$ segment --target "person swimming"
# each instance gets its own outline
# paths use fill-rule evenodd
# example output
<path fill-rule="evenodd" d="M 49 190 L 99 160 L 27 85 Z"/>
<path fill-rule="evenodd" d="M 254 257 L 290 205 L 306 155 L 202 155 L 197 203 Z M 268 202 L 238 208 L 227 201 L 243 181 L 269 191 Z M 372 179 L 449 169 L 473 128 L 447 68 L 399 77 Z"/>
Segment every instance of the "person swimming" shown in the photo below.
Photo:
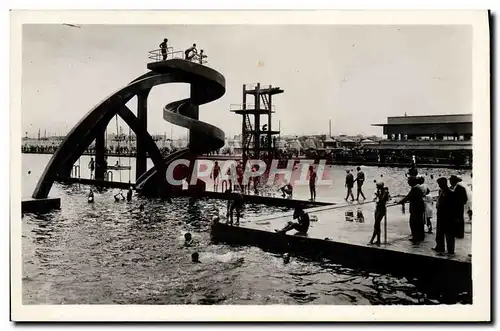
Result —
<path fill-rule="evenodd" d="M 131 202 L 130 201 L 132 200 L 133 190 L 132 186 L 130 186 L 127 192 L 127 196 L 126 197 L 127 201 Z"/>
<path fill-rule="evenodd" d="M 121 190 L 120 189 L 119 193 L 115 194 L 114 197 L 115 202 L 119 202 L 121 200 L 125 200 L 125 197 L 123 195 Z"/>
<path fill-rule="evenodd" d="M 193 241 L 191 233 L 188 232 L 184 234 L 184 240 L 185 238 L 184 244 L 185 246 L 189 246 L 192 245 Z"/>
<path fill-rule="evenodd" d="M 199 253 L 197 252 L 195 252 L 191 254 L 191 259 L 193 263 L 201 263 L 201 261 L 199 261 Z"/>
<path fill-rule="evenodd" d="M 94 194 L 92 190 L 89 191 L 88 199 L 88 203 L 94 203 Z"/>

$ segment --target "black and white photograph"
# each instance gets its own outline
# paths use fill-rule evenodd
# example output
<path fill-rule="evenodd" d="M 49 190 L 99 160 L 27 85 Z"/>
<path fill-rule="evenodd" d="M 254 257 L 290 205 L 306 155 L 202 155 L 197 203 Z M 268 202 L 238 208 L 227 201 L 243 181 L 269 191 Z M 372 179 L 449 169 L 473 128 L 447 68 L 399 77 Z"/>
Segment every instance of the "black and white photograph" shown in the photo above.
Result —
<path fill-rule="evenodd" d="M 11 292 L 13 321 L 94 320 L 225 321 L 404 321 L 490 321 L 490 163 L 489 36 L 487 11 L 409 12 L 401 11 L 355 12 L 235 12 L 229 16 L 214 12 L 126 12 L 12 12 L 11 17 L 11 53 L 16 62 L 11 73 L 11 182 L 11 238 Z"/>

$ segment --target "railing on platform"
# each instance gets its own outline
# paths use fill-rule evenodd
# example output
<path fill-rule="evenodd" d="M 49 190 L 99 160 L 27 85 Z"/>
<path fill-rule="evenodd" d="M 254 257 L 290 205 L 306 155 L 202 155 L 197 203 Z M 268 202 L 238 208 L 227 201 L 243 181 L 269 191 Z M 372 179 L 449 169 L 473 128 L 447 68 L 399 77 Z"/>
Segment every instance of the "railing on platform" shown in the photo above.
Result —
<path fill-rule="evenodd" d="M 76 178 L 80 178 L 81 173 L 80 172 L 80 166 L 78 165 L 74 165 L 73 167 L 72 176 Z"/>
<path fill-rule="evenodd" d="M 248 91 L 255 90 L 257 86 L 260 83 L 248 83 L 250 84 L 245 84 L 245 90 Z M 262 88 L 262 85 L 261 86 Z"/>
<path fill-rule="evenodd" d="M 244 109 L 249 110 L 254 110 L 255 108 L 255 104 L 246 103 L 246 104 L 240 103 L 242 104 L 230 104 L 230 111 L 232 112 L 244 110 Z M 270 110 L 263 104 L 262 103 L 260 109 L 263 110 Z M 271 110 L 273 112 L 275 112 L 275 105 L 272 105 Z"/>
<path fill-rule="evenodd" d="M 107 171 L 106 176 L 106 180 L 109 181 L 113 181 L 113 172 L 111 171 Z"/>
<path fill-rule="evenodd" d="M 207 63 L 206 59 L 207 55 L 203 53 L 203 58 L 200 57 L 200 53 L 195 54 L 190 60 L 186 60 L 185 51 L 180 50 L 174 51 L 173 47 L 168 47 L 166 54 L 162 53 L 162 49 L 156 49 L 148 52 L 148 59 L 152 60 L 156 62 L 159 62 L 170 59 L 181 59 L 202 64 L 202 65 Z"/>

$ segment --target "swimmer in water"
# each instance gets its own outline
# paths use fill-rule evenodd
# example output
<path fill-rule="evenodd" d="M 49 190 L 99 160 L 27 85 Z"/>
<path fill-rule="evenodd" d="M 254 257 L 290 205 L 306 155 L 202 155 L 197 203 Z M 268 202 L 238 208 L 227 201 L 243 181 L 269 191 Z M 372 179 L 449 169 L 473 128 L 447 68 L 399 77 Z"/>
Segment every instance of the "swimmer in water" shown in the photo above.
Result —
<path fill-rule="evenodd" d="M 127 192 L 127 198 L 126 196 L 127 201 L 131 202 L 130 201 L 132 200 L 133 190 L 131 186 L 130 186 Z"/>
<path fill-rule="evenodd" d="M 145 207 L 144 204 L 141 204 L 139 207 L 139 209 L 141 212 L 144 211 Z"/>
<path fill-rule="evenodd" d="M 192 252 L 191 259 L 193 263 L 201 263 L 201 261 L 199 261 L 199 253 L 195 252 L 193 254 Z"/>
<path fill-rule="evenodd" d="M 192 236 L 191 233 L 188 232 L 184 234 L 184 240 L 185 238 L 184 245 L 187 246 L 191 246 L 193 242 L 192 240 Z"/>
<path fill-rule="evenodd" d="M 120 200 L 121 197 L 121 200 L 125 200 L 125 198 L 122 193 L 123 192 L 119 191 L 120 192 L 114 195 L 115 202 L 119 202 Z"/>
<path fill-rule="evenodd" d="M 88 199 L 88 203 L 94 203 L 94 194 L 92 190 L 89 191 Z"/>

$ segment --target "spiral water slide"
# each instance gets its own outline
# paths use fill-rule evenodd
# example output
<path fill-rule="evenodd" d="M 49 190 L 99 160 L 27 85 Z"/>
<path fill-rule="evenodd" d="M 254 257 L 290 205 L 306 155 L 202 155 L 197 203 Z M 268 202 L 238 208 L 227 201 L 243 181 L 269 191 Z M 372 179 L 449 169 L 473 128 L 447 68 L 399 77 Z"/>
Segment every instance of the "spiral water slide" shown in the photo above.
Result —
<path fill-rule="evenodd" d="M 139 77 L 126 86 L 117 91 L 101 102 L 85 115 L 70 132 L 54 154 L 45 169 L 33 193 L 33 198 L 47 198 L 54 181 L 69 177 L 73 166 L 78 159 L 98 135 L 103 133 L 109 122 L 117 113 L 126 122 L 138 137 L 142 137 L 147 151 L 155 166 L 136 180 L 136 189 L 145 194 L 155 194 L 161 191 L 169 191 L 172 187 L 166 180 L 166 170 L 169 164 L 180 158 L 193 158 L 197 154 L 204 153 L 221 148 L 224 144 L 224 132 L 216 127 L 198 120 L 198 114 L 199 106 L 218 99 L 225 94 L 225 79 L 219 72 L 202 65 L 180 59 L 172 59 L 148 64 L 149 72 Z M 190 98 L 174 102 L 165 106 L 163 115 L 165 120 L 184 127 L 190 129 L 190 140 L 188 148 L 172 154 L 164 159 L 151 136 L 141 125 L 137 118 L 126 105 L 134 96 L 149 92 L 154 86 L 169 83 L 190 83 Z"/>

